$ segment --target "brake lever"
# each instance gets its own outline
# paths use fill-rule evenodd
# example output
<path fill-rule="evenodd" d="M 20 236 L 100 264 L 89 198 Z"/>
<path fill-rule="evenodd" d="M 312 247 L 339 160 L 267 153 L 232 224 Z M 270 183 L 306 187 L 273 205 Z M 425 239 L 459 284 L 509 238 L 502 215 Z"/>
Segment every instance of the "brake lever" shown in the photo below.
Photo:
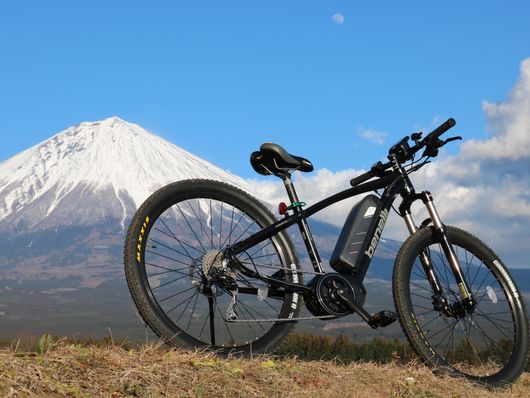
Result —
<path fill-rule="evenodd" d="M 456 137 L 451 137 L 445 140 L 442 145 L 444 145 L 452 141 L 458 140 L 462 140 L 462 137 L 460 136 L 454 136 Z"/>
<path fill-rule="evenodd" d="M 438 148 L 442 147 L 446 144 L 452 141 L 458 140 L 462 140 L 462 136 L 454 136 L 456 137 L 451 137 L 444 141 L 441 140 L 437 138 L 432 142 L 428 144 L 422 156 L 435 157 L 438 155 Z"/>

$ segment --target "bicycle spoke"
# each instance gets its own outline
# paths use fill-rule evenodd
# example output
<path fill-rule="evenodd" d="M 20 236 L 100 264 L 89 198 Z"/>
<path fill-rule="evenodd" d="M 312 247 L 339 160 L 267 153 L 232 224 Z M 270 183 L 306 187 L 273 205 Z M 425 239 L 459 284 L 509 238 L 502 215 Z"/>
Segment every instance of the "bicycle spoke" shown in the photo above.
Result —
<path fill-rule="evenodd" d="M 480 330 L 482 336 L 489 340 L 490 344 L 491 344 L 498 347 L 499 346 L 497 341 L 490 337 L 478 323 L 475 323 L 477 328 Z"/>
<path fill-rule="evenodd" d="M 470 285 L 473 285 L 475 280 L 478 275 L 480 271 L 483 267 L 484 263 L 482 261 L 477 267 L 477 271 L 476 271 L 474 276 L 472 280 Z M 487 268 L 486 271 L 487 272 L 488 272 Z"/>
<path fill-rule="evenodd" d="M 454 334 L 454 329 L 455 325 L 454 323 L 448 324 L 446 320 L 444 320 L 446 323 L 448 329 L 449 329 L 447 333 L 441 338 L 438 345 L 441 346 L 442 346 L 444 341 L 447 339 L 447 343 L 446 348 L 444 351 L 445 353 L 447 350 L 447 348 L 450 342 L 452 337 Z"/>
<path fill-rule="evenodd" d="M 241 215 L 235 225 L 234 226 L 233 223 L 233 217 L 232 219 L 231 221 L 231 225 L 229 234 L 223 243 L 222 247 L 224 247 L 225 244 L 228 240 L 228 245 L 230 246 L 232 242 L 232 240 L 231 238 L 233 233 L 243 218 L 244 214 L 241 214 Z M 234 207 L 232 210 L 232 217 L 234 214 Z"/>
<path fill-rule="evenodd" d="M 270 239 L 264 242 L 260 242 L 263 243 L 267 243 L 264 246 L 259 248 L 254 252 L 248 255 L 249 258 L 253 258 L 254 255 L 263 250 L 267 247 L 271 245 L 272 245 L 272 241 Z"/>
<path fill-rule="evenodd" d="M 455 321 L 451 323 L 450 328 L 450 337 L 444 351 L 444 356 L 447 356 L 448 351 L 450 346 L 452 351 L 454 347 L 454 330 L 456 325 L 456 321 Z M 448 322 L 447 320 L 444 321 Z"/>
<path fill-rule="evenodd" d="M 198 221 L 202 231 L 204 234 L 209 240 L 211 245 L 212 250 L 213 248 L 213 243 L 209 236 L 204 227 L 200 216 L 201 212 L 201 209 L 200 200 L 198 200 L 198 206 L 199 216 L 197 216 L 197 214 L 194 209 L 189 202 L 189 199 L 187 202 L 189 207 L 192 211 L 193 212 L 195 217 Z M 202 244 L 201 242 L 201 245 L 203 248 Z"/>
<path fill-rule="evenodd" d="M 240 304 L 245 307 L 250 311 L 251 311 L 257 315 L 261 319 L 269 319 L 271 318 L 265 315 L 264 315 L 260 312 L 254 308 L 251 307 L 244 303 L 245 302 L 240 301 Z"/>
<path fill-rule="evenodd" d="M 154 242 L 158 245 L 167 248 L 167 249 L 177 253 L 178 254 L 188 258 L 192 260 L 194 260 L 196 259 L 187 253 L 186 254 L 179 251 L 161 242 L 154 239 L 150 239 L 150 241 Z"/>
<path fill-rule="evenodd" d="M 246 325 L 250 332 L 251 337 L 256 335 L 256 333 L 252 327 L 252 326 L 254 323 L 260 327 L 261 327 L 263 331 L 267 331 L 266 330 L 259 322 L 245 322 L 244 325 Z M 251 318 L 254 320 L 257 319 L 243 306 L 241 306 L 239 307 L 239 302 L 237 307 L 240 308 L 242 312 L 246 312 L 249 316 Z"/>
<path fill-rule="evenodd" d="M 236 344 L 236 341 L 232 335 L 232 334 L 228 326 L 228 324 L 224 316 L 223 316 L 219 307 L 217 304 L 217 300 L 215 303 L 215 306 L 220 316 L 227 331 L 229 335 L 232 342 L 233 342 L 232 345 Z"/>
<path fill-rule="evenodd" d="M 187 245 L 191 248 L 204 254 L 205 252 L 199 250 L 193 246 L 189 245 L 186 243 L 177 238 L 173 232 L 167 225 L 163 220 L 164 219 L 160 218 L 160 221 L 170 233 L 169 235 L 165 233 L 159 229 L 155 228 L 158 231 L 174 239 L 180 244 L 182 248 L 187 254 L 190 258 L 193 258 L 189 253 L 183 245 Z"/>
<path fill-rule="evenodd" d="M 145 265 L 154 267 L 166 270 L 166 271 L 158 273 L 152 274 L 147 274 L 148 277 L 150 277 L 168 273 L 172 272 L 188 276 L 191 274 L 184 272 L 181 271 L 185 270 L 188 270 L 193 267 L 187 267 L 178 269 L 174 269 L 165 267 L 155 264 L 146 262 Z M 192 274 L 198 273 L 195 270 Z"/>
<path fill-rule="evenodd" d="M 412 293 L 412 292 L 409 294 L 416 296 L 427 300 L 431 300 L 431 297 L 428 297 L 420 295 L 416 293 Z"/>
<path fill-rule="evenodd" d="M 146 253 L 152 254 L 166 259 L 183 265 L 187 265 L 190 269 L 192 266 L 192 265 L 168 256 L 161 254 L 157 252 L 154 252 L 150 250 L 146 250 Z"/>
<path fill-rule="evenodd" d="M 208 313 L 204 320 L 202 327 L 199 333 L 198 339 L 201 340 L 202 336 L 202 334 L 206 325 L 207 321 L 209 320 L 210 314 Z"/>
<path fill-rule="evenodd" d="M 241 306 L 245 308 L 247 312 L 251 317 L 253 320 L 257 320 L 257 318 L 250 312 L 253 312 L 257 314 L 260 318 L 261 319 L 269 319 L 265 316 L 264 316 L 257 311 L 253 308 L 249 306 L 242 302 L 240 302 Z M 255 322 L 256 324 L 264 330 L 266 330 L 261 323 L 262 322 Z"/>
<path fill-rule="evenodd" d="M 167 285 L 178 281 L 183 279 L 184 278 L 188 276 L 189 275 L 185 275 L 185 276 L 180 277 L 170 281 L 157 286 L 151 289 L 154 290 L 155 290 Z"/>
<path fill-rule="evenodd" d="M 431 294 L 432 294 L 432 291 L 423 286 L 421 286 L 413 282 L 410 282 L 410 284 L 419 288 L 426 291 Z"/>
<path fill-rule="evenodd" d="M 416 307 L 429 310 L 432 312 L 437 312 L 439 311 L 435 311 L 432 307 L 427 307 L 416 304 L 413 304 L 414 307 Z"/>
<path fill-rule="evenodd" d="M 192 287 L 179 292 L 171 295 L 163 299 L 157 301 L 160 303 L 165 301 L 169 299 L 177 296 L 188 291 L 192 290 L 197 288 L 193 286 Z"/>
<path fill-rule="evenodd" d="M 179 316 L 175 321 L 176 322 L 178 322 L 181 318 L 182 316 L 186 311 L 191 302 L 191 301 L 194 297 L 198 297 L 199 292 L 197 290 L 187 301 L 187 303 L 183 310 L 181 312 Z"/>
<path fill-rule="evenodd" d="M 190 315 L 187 326 L 187 330 L 189 330 L 191 323 L 193 315 L 195 312 L 196 305 L 198 300 L 199 294 L 198 293 L 195 297 L 195 300 L 192 309 L 190 313 Z"/>
<path fill-rule="evenodd" d="M 177 238 L 175 238 L 171 235 L 163 231 L 156 227 L 153 227 L 153 231 L 154 230 L 177 241 L 183 249 L 187 254 L 186 257 L 188 257 L 192 259 L 195 259 L 186 249 L 184 246 L 186 246 L 196 251 L 201 255 L 205 254 L 205 252 L 181 240 Z"/>
<path fill-rule="evenodd" d="M 242 232 L 240 234 L 235 240 L 236 242 L 239 241 L 239 240 L 250 228 L 251 227 L 255 225 L 255 220 L 253 220 L 253 222 Z"/>
<path fill-rule="evenodd" d="M 176 205 L 180 212 L 183 218 L 191 231 L 195 238 L 199 243 L 200 247 L 201 246 L 203 253 L 206 253 L 207 251 L 204 247 L 201 240 L 200 240 L 195 231 L 192 227 L 185 214 L 180 207 L 179 204 L 176 204 Z"/>
<path fill-rule="evenodd" d="M 436 333 L 432 334 L 428 334 L 428 337 L 431 339 L 436 336 L 443 332 L 447 329 L 451 327 L 452 326 L 447 326 L 437 331 Z M 429 323 L 433 321 L 435 319 L 432 319 Z M 421 328 L 424 329 L 424 327 Z"/>
<path fill-rule="evenodd" d="M 505 331 L 512 332 L 511 330 L 506 327 L 499 325 L 491 320 L 490 317 L 480 311 L 480 309 L 477 309 L 481 314 L 476 314 L 476 316 L 480 316 L 482 315 L 483 319 L 487 320 L 488 321 L 502 334 L 508 339 L 511 339 L 511 337 L 510 337 L 504 333 L 501 329 L 504 329 Z"/>
<path fill-rule="evenodd" d="M 170 309 L 166 311 L 165 310 L 166 314 L 168 314 L 173 311 L 177 308 L 181 306 L 183 304 L 187 302 L 189 305 L 189 303 L 195 295 L 197 293 L 196 291 L 193 295 L 186 299 L 182 301 L 181 302 Z M 180 317 L 179 318 L 180 320 Z"/>

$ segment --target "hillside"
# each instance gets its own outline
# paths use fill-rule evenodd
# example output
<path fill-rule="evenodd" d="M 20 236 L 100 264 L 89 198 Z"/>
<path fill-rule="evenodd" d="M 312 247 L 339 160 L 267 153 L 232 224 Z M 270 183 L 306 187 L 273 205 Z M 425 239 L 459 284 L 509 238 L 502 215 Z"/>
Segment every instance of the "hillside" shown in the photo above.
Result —
<path fill-rule="evenodd" d="M 530 373 L 525 373 L 512 387 L 502 390 L 490 391 L 461 379 L 437 376 L 421 365 L 355 363 L 344 366 L 333 362 L 317 361 L 282 360 L 272 357 L 222 360 L 210 354 L 171 350 L 151 344 L 135 350 L 127 350 L 115 345 L 109 345 L 102 348 L 61 343 L 44 355 L 35 356 L 15 354 L 12 350 L 0 350 L 0 395 L 4 397 L 23 397 L 42 396 L 65 397 L 91 397 L 95 396 L 118 397 L 150 396 L 171 397 L 232 397 L 236 396 L 253 397 L 325 397 L 497 397 L 527 397 L 530 393 Z"/>

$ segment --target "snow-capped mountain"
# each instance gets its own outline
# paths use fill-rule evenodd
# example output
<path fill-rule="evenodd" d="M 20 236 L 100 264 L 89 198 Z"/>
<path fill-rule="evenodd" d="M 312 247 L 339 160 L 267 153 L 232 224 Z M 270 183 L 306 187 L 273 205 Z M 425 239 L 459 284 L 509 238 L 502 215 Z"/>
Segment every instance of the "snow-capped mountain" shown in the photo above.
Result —
<path fill-rule="evenodd" d="M 146 198 L 158 188 L 174 181 L 190 178 L 205 178 L 221 180 L 246 189 L 246 182 L 235 175 L 228 173 L 161 138 L 148 132 L 138 125 L 126 122 L 116 116 L 101 121 L 87 122 L 71 127 L 1 163 L 0 168 L 0 229 L 25 232 L 64 226 L 86 226 L 98 224 L 107 219 L 118 219 L 123 230 L 125 221 Z"/>

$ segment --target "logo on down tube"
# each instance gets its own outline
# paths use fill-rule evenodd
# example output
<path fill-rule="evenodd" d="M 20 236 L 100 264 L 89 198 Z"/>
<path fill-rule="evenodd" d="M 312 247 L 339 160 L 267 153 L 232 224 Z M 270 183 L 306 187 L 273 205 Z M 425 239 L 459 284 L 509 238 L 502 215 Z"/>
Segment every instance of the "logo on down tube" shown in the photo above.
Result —
<path fill-rule="evenodd" d="M 364 253 L 371 259 L 373 256 L 382 232 L 389 214 L 388 209 L 384 209 L 380 212 L 378 223 L 373 236 L 371 240 L 370 245 Z"/>

